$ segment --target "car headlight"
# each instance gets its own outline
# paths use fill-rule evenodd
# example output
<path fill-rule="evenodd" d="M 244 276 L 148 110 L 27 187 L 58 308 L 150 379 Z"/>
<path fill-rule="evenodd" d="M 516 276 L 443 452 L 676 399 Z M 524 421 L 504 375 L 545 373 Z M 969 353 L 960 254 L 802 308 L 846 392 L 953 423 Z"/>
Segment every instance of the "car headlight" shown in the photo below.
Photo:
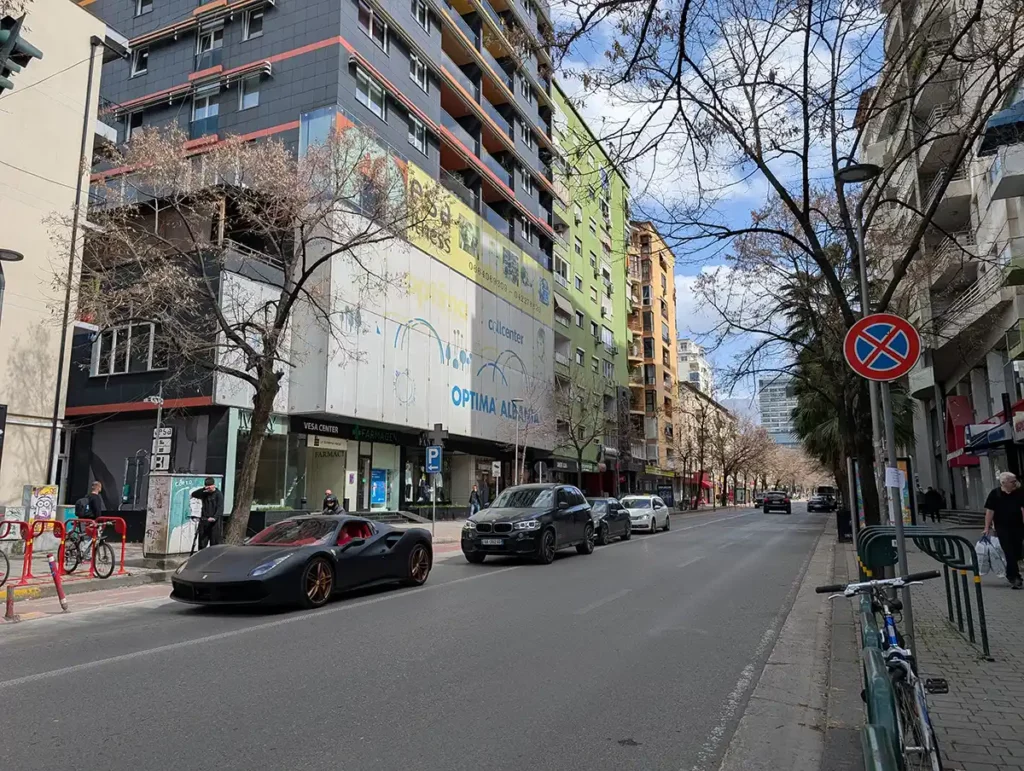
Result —
<path fill-rule="evenodd" d="M 647 519 L 650 515 L 647 513 L 640 513 L 638 514 L 634 516 L 636 516 L 640 519 Z"/>
<path fill-rule="evenodd" d="M 467 519 L 464 524 L 463 530 L 476 530 L 476 522 Z"/>
<path fill-rule="evenodd" d="M 252 570 L 249 575 L 254 577 L 266 574 L 291 557 L 290 553 L 278 557 L 261 564 Z"/>
<path fill-rule="evenodd" d="M 537 520 L 526 520 L 514 523 L 513 528 L 516 530 L 532 531 L 540 528 L 540 522 Z"/>

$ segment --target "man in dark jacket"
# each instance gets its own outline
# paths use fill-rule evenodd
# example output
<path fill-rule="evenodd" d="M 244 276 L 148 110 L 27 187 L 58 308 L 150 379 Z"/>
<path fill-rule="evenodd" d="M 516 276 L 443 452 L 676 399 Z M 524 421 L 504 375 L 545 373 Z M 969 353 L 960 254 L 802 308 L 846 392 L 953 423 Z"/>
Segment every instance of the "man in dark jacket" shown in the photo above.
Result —
<path fill-rule="evenodd" d="M 211 477 L 207 477 L 204 481 L 204 486 L 192 492 L 190 497 L 201 500 L 202 506 L 198 536 L 198 548 L 202 549 L 209 545 L 216 545 L 222 542 L 223 495 L 215 484 L 215 480 Z"/>
<path fill-rule="evenodd" d="M 925 516 L 929 516 L 933 522 L 941 522 L 941 510 L 944 504 L 941 494 L 929 485 L 924 495 L 924 501 L 923 512 Z"/>
<path fill-rule="evenodd" d="M 982 535 L 991 535 L 994 529 L 1006 559 L 1006 577 L 1012 589 L 1021 590 L 1024 586 L 1018 564 L 1024 550 L 1024 495 L 1020 490 L 1015 474 L 1008 472 L 1004 472 L 999 475 L 999 486 L 990 493 L 985 503 L 985 527 Z"/>
<path fill-rule="evenodd" d="M 472 516 L 476 513 L 481 510 L 482 506 L 480 495 L 478 490 L 478 486 L 474 483 L 469 499 L 469 516 Z"/>
<path fill-rule="evenodd" d="M 323 502 L 323 513 L 328 515 L 344 513 L 344 510 L 337 497 L 330 488 L 325 491 L 325 496 Z"/>

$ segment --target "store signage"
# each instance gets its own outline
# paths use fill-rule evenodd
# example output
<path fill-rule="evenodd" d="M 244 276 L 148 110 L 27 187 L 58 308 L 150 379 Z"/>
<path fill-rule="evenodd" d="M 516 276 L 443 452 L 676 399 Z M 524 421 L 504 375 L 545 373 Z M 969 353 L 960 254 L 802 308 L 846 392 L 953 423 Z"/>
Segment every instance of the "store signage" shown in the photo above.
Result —
<path fill-rule="evenodd" d="M 672 472 L 665 471 L 655 466 L 651 466 L 649 465 L 645 467 L 645 473 L 650 475 L 657 476 L 669 477 L 674 476 Z"/>
<path fill-rule="evenodd" d="M 573 472 L 577 471 L 579 467 L 577 461 L 573 460 L 568 460 L 556 458 L 552 460 L 552 466 L 555 471 L 564 471 Z"/>
<path fill-rule="evenodd" d="M 290 432 L 325 437 L 334 437 L 340 439 L 350 439 L 358 441 L 397 445 L 407 445 L 411 446 L 419 444 L 419 438 L 415 435 L 387 429 L 365 426 L 353 423 L 341 423 L 322 419 L 299 416 L 292 416 L 290 420 Z"/>
<path fill-rule="evenodd" d="M 323 436 L 316 434 L 307 434 L 307 447 L 330 450 L 347 450 L 347 441 L 333 436 Z"/>

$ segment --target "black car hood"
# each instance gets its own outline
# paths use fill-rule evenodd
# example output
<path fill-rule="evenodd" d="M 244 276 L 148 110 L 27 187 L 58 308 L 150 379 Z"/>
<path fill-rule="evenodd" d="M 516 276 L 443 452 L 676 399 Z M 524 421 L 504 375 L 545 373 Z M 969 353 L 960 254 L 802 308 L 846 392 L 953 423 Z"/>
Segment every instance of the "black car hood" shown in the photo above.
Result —
<path fill-rule="evenodd" d="M 472 520 L 476 522 L 494 523 L 495 522 L 512 522 L 520 520 L 533 518 L 544 514 L 552 510 L 546 506 L 540 508 L 490 508 L 482 510 L 473 515 Z"/>
<path fill-rule="evenodd" d="M 203 549 L 194 555 L 187 561 L 182 573 L 201 572 L 211 574 L 225 574 L 245 576 L 255 567 L 279 557 L 309 547 L 250 546 L 242 545 L 219 545 Z"/>

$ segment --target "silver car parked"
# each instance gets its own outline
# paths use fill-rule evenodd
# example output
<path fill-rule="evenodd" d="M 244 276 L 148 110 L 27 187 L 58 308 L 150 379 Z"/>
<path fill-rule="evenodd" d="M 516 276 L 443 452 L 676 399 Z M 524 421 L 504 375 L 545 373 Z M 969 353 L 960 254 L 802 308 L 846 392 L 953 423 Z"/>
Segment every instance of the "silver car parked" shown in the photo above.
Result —
<path fill-rule="evenodd" d="M 661 497 L 653 495 L 629 495 L 621 498 L 620 503 L 629 513 L 632 530 L 646 530 L 652 534 L 659 529 L 670 530 L 670 510 Z"/>

